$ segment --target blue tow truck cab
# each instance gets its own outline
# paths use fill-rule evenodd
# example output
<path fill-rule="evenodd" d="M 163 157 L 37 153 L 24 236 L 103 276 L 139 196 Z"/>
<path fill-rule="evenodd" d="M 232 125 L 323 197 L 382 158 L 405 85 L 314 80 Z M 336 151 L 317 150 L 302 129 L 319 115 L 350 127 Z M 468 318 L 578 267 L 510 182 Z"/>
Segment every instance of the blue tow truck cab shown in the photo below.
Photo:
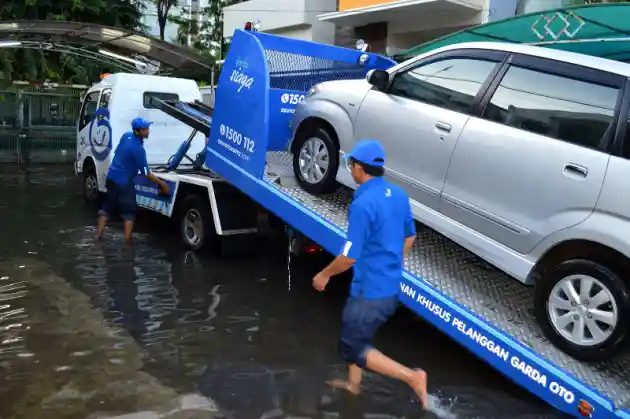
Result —
<path fill-rule="evenodd" d="M 348 207 L 353 193 L 342 189 L 327 196 L 314 196 L 299 188 L 294 178 L 287 146 L 291 139 L 291 117 L 297 104 L 307 95 L 311 86 L 329 80 L 364 78 L 370 69 L 388 68 L 396 63 L 379 55 L 254 32 L 236 30 L 221 73 L 212 115 L 199 115 L 193 104 L 163 102 L 162 110 L 208 136 L 204 170 L 180 171 L 175 163 L 157 175 L 178 185 L 163 205 L 179 209 L 182 232 L 200 220 L 222 226 L 238 206 L 239 217 L 248 208 L 262 207 L 333 254 L 338 253 L 345 239 Z M 405 262 L 405 271 L 400 283 L 400 299 L 403 304 L 465 347 L 506 376 L 561 411 L 575 417 L 630 419 L 630 412 L 624 408 L 630 404 L 630 371 L 618 368 L 613 361 L 593 365 L 572 359 L 544 339 L 529 313 L 532 296 L 523 285 L 486 265 L 476 262 L 470 253 L 427 228 L 419 226 L 418 240 Z M 256 231 L 252 225 L 216 229 L 217 234 Z M 157 199 L 157 195 L 138 194 L 138 203 Z M 181 160 L 186 148 L 183 144 L 174 161 Z M 236 202 L 234 196 L 247 197 Z"/>

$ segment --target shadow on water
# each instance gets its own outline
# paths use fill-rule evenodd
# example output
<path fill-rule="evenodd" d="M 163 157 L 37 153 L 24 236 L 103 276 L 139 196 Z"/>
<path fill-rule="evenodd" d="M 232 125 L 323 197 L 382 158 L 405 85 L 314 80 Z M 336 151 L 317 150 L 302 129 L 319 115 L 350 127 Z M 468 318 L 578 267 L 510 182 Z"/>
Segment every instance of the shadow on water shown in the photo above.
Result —
<path fill-rule="evenodd" d="M 324 295 L 312 291 L 309 279 L 323 261 L 293 261 L 289 285 L 283 243 L 249 242 L 259 250 L 253 255 L 224 258 L 182 251 L 164 220 L 142 214 L 133 248 L 123 248 L 120 228 L 114 222 L 102 244 L 94 241 L 95 211 L 84 208 L 71 168 L 50 166 L 22 172 L 0 167 L 0 227 L 3 233 L 0 242 L 0 418 L 193 418 L 222 417 L 238 419 L 305 418 L 547 418 L 561 417 L 493 371 L 450 340 L 403 309 L 384 329 L 375 342 L 383 351 L 408 364 L 428 369 L 431 391 L 443 409 L 420 415 L 417 402 L 403 384 L 367 373 L 364 393 L 357 398 L 330 391 L 323 384 L 326 379 L 341 377 L 346 372 L 337 355 L 339 316 L 348 284 L 346 279 L 336 280 Z"/>

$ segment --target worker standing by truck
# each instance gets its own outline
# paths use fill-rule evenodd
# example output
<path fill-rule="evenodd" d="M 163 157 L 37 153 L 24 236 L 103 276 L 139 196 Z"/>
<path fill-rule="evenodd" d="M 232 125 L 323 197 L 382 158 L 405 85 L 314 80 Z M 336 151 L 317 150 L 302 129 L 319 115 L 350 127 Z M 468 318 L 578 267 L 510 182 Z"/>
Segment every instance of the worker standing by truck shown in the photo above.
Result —
<path fill-rule="evenodd" d="M 314 289 L 322 292 L 332 276 L 337 275 L 353 267 L 354 273 L 349 296 L 342 314 L 342 328 L 340 340 L 340 352 L 345 362 L 349 364 L 348 381 L 336 380 L 328 383 L 334 387 L 343 389 L 355 395 L 359 394 L 363 372 L 365 368 L 406 382 L 418 396 L 423 407 L 427 409 L 427 377 L 424 371 L 410 369 L 387 357 L 372 346 L 373 337 L 380 326 L 395 313 L 398 303 L 399 284 L 402 278 L 404 257 L 413 244 L 416 232 L 408 196 L 403 190 L 383 179 L 385 159 L 385 152 L 381 144 L 375 140 L 359 141 L 346 158 L 354 181 L 359 185 L 349 211 L 349 223 L 347 239 L 340 254 L 324 269 L 313 278 Z"/>
<path fill-rule="evenodd" d="M 117 212 L 123 220 L 124 230 L 124 244 L 130 244 L 137 209 L 134 179 L 139 173 L 158 185 L 160 193 L 170 195 L 170 188 L 164 181 L 152 174 L 148 166 L 144 144 L 144 140 L 149 137 L 151 123 L 142 118 L 135 118 L 131 124 L 132 131 L 126 132 L 122 137 L 117 147 L 109 169 L 106 183 L 107 194 L 99 214 L 97 230 L 97 239 L 102 239 L 103 232 L 109 218 Z"/>

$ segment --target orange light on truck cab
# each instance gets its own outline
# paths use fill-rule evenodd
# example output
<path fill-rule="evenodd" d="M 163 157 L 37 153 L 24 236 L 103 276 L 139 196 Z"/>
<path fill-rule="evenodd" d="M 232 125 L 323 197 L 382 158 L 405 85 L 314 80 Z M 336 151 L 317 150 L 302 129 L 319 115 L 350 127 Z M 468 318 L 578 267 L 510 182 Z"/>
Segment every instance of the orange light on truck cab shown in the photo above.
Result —
<path fill-rule="evenodd" d="M 106 77 L 112 74 L 110 73 L 104 73 L 100 75 L 100 79 L 102 80 Z"/>
<path fill-rule="evenodd" d="M 584 400 L 580 400 L 578 404 L 578 412 L 583 416 L 589 418 L 591 418 L 594 411 L 594 407 L 586 401 Z"/>

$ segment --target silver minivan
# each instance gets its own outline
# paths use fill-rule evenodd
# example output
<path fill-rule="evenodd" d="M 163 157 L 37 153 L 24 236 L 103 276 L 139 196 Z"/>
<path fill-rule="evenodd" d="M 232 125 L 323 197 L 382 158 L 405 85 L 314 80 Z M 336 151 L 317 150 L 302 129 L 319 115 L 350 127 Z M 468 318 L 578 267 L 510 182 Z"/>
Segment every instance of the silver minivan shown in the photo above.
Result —
<path fill-rule="evenodd" d="M 386 176 L 409 193 L 415 218 L 446 236 L 527 285 L 536 286 L 534 306 L 540 326 L 551 341 L 567 353 L 581 360 L 600 360 L 617 354 L 628 341 L 630 329 L 630 194 L 625 184 L 630 180 L 630 64 L 556 50 L 504 43 L 467 43 L 444 47 L 417 57 L 386 70 L 371 70 L 366 80 L 332 81 L 314 86 L 296 110 L 292 124 L 294 131 L 291 146 L 295 174 L 301 186 L 311 193 L 326 193 L 341 184 L 356 187 L 341 160 L 358 139 L 375 138 L 384 144 L 387 154 Z"/>

